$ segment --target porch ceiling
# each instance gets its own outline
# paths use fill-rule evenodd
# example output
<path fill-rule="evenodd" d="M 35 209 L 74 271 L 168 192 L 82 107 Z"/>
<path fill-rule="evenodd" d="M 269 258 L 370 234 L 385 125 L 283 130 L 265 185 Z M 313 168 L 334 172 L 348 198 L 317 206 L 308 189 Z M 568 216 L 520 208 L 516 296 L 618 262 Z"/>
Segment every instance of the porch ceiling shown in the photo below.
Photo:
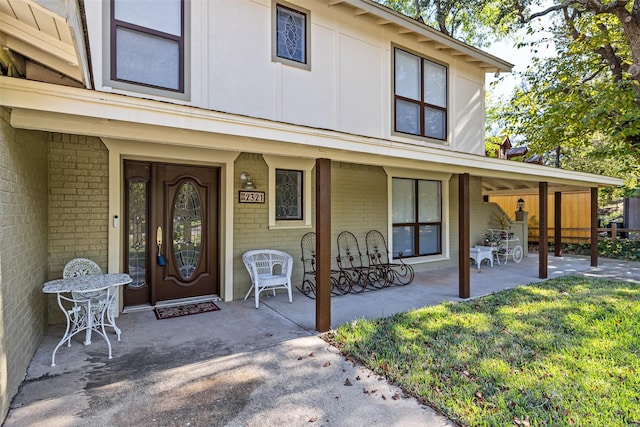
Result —
<path fill-rule="evenodd" d="M 494 178 L 486 176 L 482 178 L 482 187 L 483 195 L 505 195 L 537 193 L 539 188 L 539 181 L 529 181 L 514 179 Z M 590 185 L 563 184 L 565 185 L 554 185 L 549 187 L 549 192 L 562 191 L 562 192 L 582 190 L 589 188 Z"/>
<path fill-rule="evenodd" d="M 30 0 L 0 0 L 0 63 L 8 76 L 55 83 L 72 86 L 83 87 L 89 81 L 83 53 L 84 39 L 81 27 L 77 21 L 79 15 L 75 10 L 76 1 L 65 2 L 42 0 L 38 2 Z"/>

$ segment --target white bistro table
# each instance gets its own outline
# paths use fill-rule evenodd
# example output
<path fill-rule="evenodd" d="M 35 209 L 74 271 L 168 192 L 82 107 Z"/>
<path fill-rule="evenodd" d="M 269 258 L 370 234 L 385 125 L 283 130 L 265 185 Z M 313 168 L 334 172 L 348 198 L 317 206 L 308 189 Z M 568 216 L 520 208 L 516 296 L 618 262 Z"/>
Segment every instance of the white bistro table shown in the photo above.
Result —
<path fill-rule="evenodd" d="M 495 259 L 500 266 L 500 261 L 497 255 L 498 248 L 490 246 L 475 246 L 470 249 L 470 257 L 476 262 L 478 270 L 483 260 L 488 260 L 492 268 L 493 266 L 493 262 Z"/>
<path fill-rule="evenodd" d="M 59 347 L 66 341 L 70 347 L 72 337 L 78 333 L 85 331 L 85 345 L 91 344 L 91 333 L 95 332 L 103 336 L 108 345 L 109 359 L 113 358 L 111 344 L 105 331 L 105 316 L 110 304 L 115 300 L 117 286 L 125 285 L 132 282 L 132 278 L 128 274 L 117 273 L 113 274 L 91 275 L 83 275 L 75 277 L 50 281 L 44 284 L 43 293 L 57 294 L 57 301 L 66 318 L 66 329 L 64 335 L 53 351 L 51 367 L 55 366 L 55 355 Z M 97 301 L 89 297 L 81 298 L 82 293 L 91 293 L 102 290 L 106 290 L 106 296 L 101 298 Z M 64 300 L 73 304 L 69 309 L 64 306 Z M 100 308 L 92 311 L 92 306 Z M 68 293 L 72 296 L 63 296 Z"/>

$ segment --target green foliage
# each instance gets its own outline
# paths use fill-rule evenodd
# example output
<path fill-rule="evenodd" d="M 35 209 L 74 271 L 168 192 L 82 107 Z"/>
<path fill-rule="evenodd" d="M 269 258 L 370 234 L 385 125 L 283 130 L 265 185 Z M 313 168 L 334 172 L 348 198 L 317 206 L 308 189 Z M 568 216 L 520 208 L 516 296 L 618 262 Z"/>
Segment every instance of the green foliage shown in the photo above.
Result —
<path fill-rule="evenodd" d="M 604 258 L 625 260 L 630 261 L 640 261 L 640 240 L 635 240 L 617 239 L 615 242 L 610 239 L 604 239 L 598 241 L 598 248 L 599 256 Z M 563 244 L 562 252 L 567 254 L 582 255 L 590 255 L 590 251 L 591 247 L 590 243 L 575 243 L 573 244 Z"/>
<path fill-rule="evenodd" d="M 617 427 L 640 424 L 640 360 L 638 353 L 640 342 L 640 285 L 574 277 L 567 277 L 508 290 L 471 301 L 444 304 L 420 309 L 373 321 L 360 320 L 340 327 L 327 337 L 345 354 L 384 376 L 458 424 L 471 426 L 544 425 L 562 426 L 585 425 Z"/>
<path fill-rule="evenodd" d="M 534 53 L 542 44 L 555 47 L 556 56 L 532 59 L 529 68 L 520 74 L 521 85 L 515 90 L 510 102 L 494 105 L 488 101 L 487 134 L 509 134 L 514 141 L 524 141 L 530 153 L 542 156 L 546 164 L 555 164 L 555 148 L 559 147 L 560 166 L 567 169 L 625 178 L 625 189 L 617 194 L 606 194 L 609 198 L 627 195 L 637 189 L 640 172 L 640 71 L 640 50 L 631 47 L 640 44 L 640 7 L 633 1 L 578 0 L 545 2 L 537 0 L 375 0 L 380 3 L 421 21 L 449 35 L 478 47 L 484 47 L 493 41 L 507 36 L 514 37 L 517 29 L 524 28 L 529 35 L 536 34 L 540 26 L 535 17 L 545 16 L 551 25 L 543 30 L 552 31 L 552 37 L 532 42 L 525 40 L 518 42 L 518 46 L 532 48 Z M 485 150 L 491 155 L 496 151 L 495 142 L 488 139 Z"/>
<path fill-rule="evenodd" d="M 488 136 L 485 140 L 485 150 L 486 154 L 490 157 L 497 158 L 498 154 L 503 138 L 496 136 Z"/>
<path fill-rule="evenodd" d="M 624 32 L 617 17 L 610 14 L 595 14 L 587 9 L 578 14 L 557 19 L 553 28 L 556 56 L 549 58 L 534 58 L 526 71 L 520 74 L 521 84 L 514 92 L 510 103 L 499 105 L 489 111 L 488 121 L 501 123 L 508 133 L 523 138 L 531 152 L 547 157 L 547 164 L 554 156 L 556 148 L 560 147 L 562 168 L 618 177 L 626 179 L 625 191 L 629 193 L 638 185 L 637 178 L 640 174 L 640 100 L 637 81 L 629 78 L 625 71 L 633 61 L 630 46 L 630 40 Z M 609 60 L 605 60 L 607 48 L 612 50 Z"/>
<path fill-rule="evenodd" d="M 506 7 L 499 2 L 488 0 L 375 0 L 375 1 L 408 16 L 418 20 L 448 35 L 478 47 L 487 46 L 492 40 L 505 35 L 511 30 L 516 18 L 514 10 Z"/>

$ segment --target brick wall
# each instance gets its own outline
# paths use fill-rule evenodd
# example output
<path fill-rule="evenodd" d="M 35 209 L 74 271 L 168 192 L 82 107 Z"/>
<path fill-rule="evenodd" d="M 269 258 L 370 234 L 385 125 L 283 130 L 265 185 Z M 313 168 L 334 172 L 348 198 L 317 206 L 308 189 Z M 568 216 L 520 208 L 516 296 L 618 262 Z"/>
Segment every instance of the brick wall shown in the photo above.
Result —
<path fill-rule="evenodd" d="M 47 279 L 47 134 L 14 129 L 9 126 L 9 112 L 1 108 L 0 113 L 0 421 L 6 416 L 10 401 L 24 378 L 28 365 L 42 337 L 47 324 L 46 319 L 47 314 L 46 297 L 41 290 L 43 284 Z"/>
<path fill-rule="evenodd" d="M 366 250 L 364 237 L 369 229 L 376 228 L 386 235 L 387 219 L 387 190 L 386 175 L 383 168 L 337 162 L 333 162 L 331 175 L 332 183 L 332 246 L 333 258 L 336 254 L 335 244 L 338 233 L 345 230 L 353 232 L 359 240 L 363 254 Z M 236 197 L 234 209 L 234 299 L 243 298 L 250 285 L 250 279 L 240 257 L 247 250 L 262 248 L 277 249 L 287 252 L 294 257 L 294 266 L 292 284 L 299 284 L 302 278 L 302 271 L 300 241 L 303 235 L 310 231 L 315 231 L 315 168 L 312 174 L 312 218 L 313 228 L 285 229 L 269 229 L 268 220 L 268 197 L 264 204 L 239 204 Z M 236 159 L 234 192 L 240 191 L 241 185 L 239 177 L 242 171 L 248 171 L 258 191 L 263 191 L 268 195 L 268 167 L 260 154 L 243 153 Z"/>
<path fill-rule="evenodd" d="M 49 174 L 49 239 L 50 279 L 61 278 L 64 265 L 72 259 L 81 257 L 91 259 L 100 265 L 103 271 L 107 271 L 108 249 L 108 151 L 100 139 L 92 137 L 62 134 L 52 134 L 49 144 L 48 160 Z M 57 323 L 65 321 L 54 297 L 49 297 L 49 323 Z"/>
<path fill-rule="evenodd" d="M 334 259 L 337 254 L 337 235 L 343 231 L 348 231 L 354 234 L 357 239 L 362 255 L 366 253 L 366 234 L 370 229 L 375 229 L 381 232 L 387 240 L 388 218 L 387 206 L 389 202 L 387 192 L 387 176 L 383 168 L 349 163 L 332 162 L 332 236 Z"/>
<path fill-rule="evenodd" d="M 236 196 L 234 202 L 234 299 L 243 298 L 250 286 L 250 279 L 241 258 L 243 253 L 249 250 L 262 248 L 282 250 L 292 255 L 294 259 L 294 269 L 292 279 L 293 284 L 298 283 L 302 274 L 300 260 L 300 237 L 310 229 L 296 229 L 292 230 L 276 229 L 269 229 L 268 206 L 268 186 L 269 174 L 268 167 L 260 154 L 242 153 L 235 161 L 235 174 L 234 191 L 236 195 L 241 188 L 242 184 L 238 176 L 244 171 L 250 173 L 251 179 L 256 187 L 256 191 L 264 191 L 266 200 L 264 204 L 251 203 L 240 204 Z"/>

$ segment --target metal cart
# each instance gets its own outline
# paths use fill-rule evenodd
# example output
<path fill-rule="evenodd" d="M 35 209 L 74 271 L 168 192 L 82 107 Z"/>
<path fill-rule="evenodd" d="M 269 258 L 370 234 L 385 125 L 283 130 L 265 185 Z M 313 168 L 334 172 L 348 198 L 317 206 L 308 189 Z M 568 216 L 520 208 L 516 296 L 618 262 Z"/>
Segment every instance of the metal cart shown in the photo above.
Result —
<path fill-rule="evenodd" d="M 519 243 L 520 239 L 509 229 L 488 229 L 486 234 L 487 239 L 497 243 L 497 249 L 496 253 L 498 260 L 506 264 L 509 258 L 510 258 L 516 263 L 522 262 L 524 252 L 522 247 Z"/>

